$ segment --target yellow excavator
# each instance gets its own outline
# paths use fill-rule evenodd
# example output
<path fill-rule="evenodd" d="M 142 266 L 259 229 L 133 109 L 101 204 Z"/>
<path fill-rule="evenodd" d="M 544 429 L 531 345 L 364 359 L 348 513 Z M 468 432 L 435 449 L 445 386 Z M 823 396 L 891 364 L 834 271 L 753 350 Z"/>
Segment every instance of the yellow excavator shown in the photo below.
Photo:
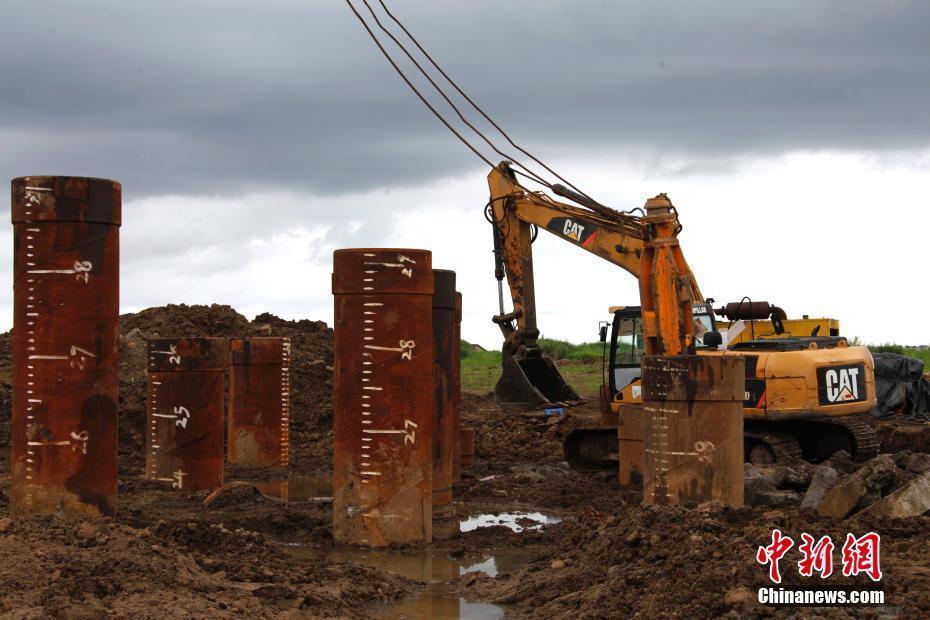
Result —
<path fill-rule="evenodd" d="M 643 218 L 631 212 L 617 212 L 559 184 L 551 185 L 552 192 L 575 203 L 559 202 L 542 192 L 530 192 L 519 184 L 507 161 L 500 164 L 488 175 L 490 198 L 485 215 L 493 226 L 496 275 L 501 313 L 492 318 L 504 334 L 501 377 L 495 387 L 495 399 L 502 410 L 515 412 L 579 404 L 582 400 L 538 343 L 532 252 L 532 241 L 541 228 L 622 268 L 640 280 L 641 299 L 689 300 L 688 307 L 660 318 L 654 308 L 627 307 L 614 309 L 609 367 L 602 390 L 602 427 L 573 430 L 566 439 L 565 453 L 570 465 L 580 470 L 616 466 L 618 450 L 617 421 L 622 405 L 639 403 L 640 354 L 667 350 L 655 340 L 659 334 L 685 334 L 690 346 L 701 355 L 741 355 L 746 361 L 746 397 L 744 402 L 745 456 L 758 463 L 789 461 L 801 457 L 813 461 L 823 460 L 838 450 L 846 450 L 859 461 L 877 454 L 877 437 L 867 424 L 849 416 L 871 410 L 875 404 L 873 362 L 866 347 L 851 345 L 835 332 L 836 321 L 825 321 L 826 333 L 797 333 L 812 322 L 789 321 L 783 311 L 765 302 L 747 301 L 728 304 L 716 311 L 704 299 L 695 278 L 679 250 L 677 275 L 665 279 L 674 290 L 656 292 L 653 283 L 643 283 L 644 273 L 656 280 L 655 267 L 644 268 L 658 242 L 643 243 Z M 750 336 L 755 330 L 755 320 L 771 319 L 772 327 L 765 338 L 747 338 L 732 327 L 750 320 Z M 674 216 L 675 238 L 681 229 L 675 209 L 663 194 L 649 201 L 668 205 L 668 212 Z M 502 279 L 506 276 L 514 308 L 505 314 Z M 717 313 L 731 321 L 730 329 L 719 331 L 716 317 Z"/>

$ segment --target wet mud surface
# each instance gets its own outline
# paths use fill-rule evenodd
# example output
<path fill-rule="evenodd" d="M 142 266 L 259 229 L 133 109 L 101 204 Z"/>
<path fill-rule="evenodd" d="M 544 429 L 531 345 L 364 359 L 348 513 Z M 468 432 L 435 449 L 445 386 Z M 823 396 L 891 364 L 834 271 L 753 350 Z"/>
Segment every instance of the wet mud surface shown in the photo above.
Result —
<path fill-rule="evenodd" d="M 684 507 L 643 507 L 639 491 L 621 489 L 614 473 L 579 474 L 563 463 L 561 440 L 573 427 L 597 424 L 596 404 L 584 405 L 557 419 L 498 412 L 490 395 L 465 395 L 462 424 L 478 429 L 476 460 L 454 487 L 457 518 L 435 526 L 441 537 L 429 546 L 373 551 L 342 547 L 333 543 L 328 483 L 332 450 L 332 332 L 323 322 L 289 322 L 265 314 L 251 322 L 225 306 L 168 306 L 121 317 L 119 494 L 115 521 L 68 522 L 52 517 L 7 519 L 9 496 L 10 335 L 0 337 L 0 616 L 15 618 L 181 617 L 330 618 L 481 618 L 926 617 L 930 612 L 930 521 L 926 515 L 904 519 L 853 517 L 842 521 L 800 512 L 796 506 L 729 508 L 714 504 Z M 192 336 L 290 336 L 293 346 L 290 485 L 268 477 L 255 486 L 231 487 L 204 506 L 208 493 L 181 493 L 141 479 L 144 456 L 142 434 L 145 412 L 145 337 Z M 883 607 L 786 608 L 762 607 L 756 601 L 756 589 L 767 584 L 766 569 L 755 562 L 756 548 L 767 543 L 775 526 L 797 540 L 803 531 L 841 541 L 847 533 L 880 532 L 886 603 Z M 876 422 L 884 451 L 930 452 L 930 431 L 894 420 Z M 798 577 L 796 548 L 781 562 L 786 585 L 810 585 L 812 580 Z M 830 586 L 873 586 L 867 578 L 836 575 L 826 580 Z"/>

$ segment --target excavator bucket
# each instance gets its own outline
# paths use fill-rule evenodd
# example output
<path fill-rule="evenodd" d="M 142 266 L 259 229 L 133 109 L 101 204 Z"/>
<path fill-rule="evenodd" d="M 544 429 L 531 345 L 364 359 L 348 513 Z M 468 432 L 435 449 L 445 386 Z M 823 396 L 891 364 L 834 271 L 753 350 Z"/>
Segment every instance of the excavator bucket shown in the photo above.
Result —
<path fill-rule="evenodd" d="M 502 410 L 512 412 L 524 411 L 552 406 L 577 405 L 582 399 L 564 379 L 551 358 L 539 349 L 531 350 L 527 353 L 514 355 L 504 352 L 502 374 L 495 388 L 495 398 L 498 405 Z"/>

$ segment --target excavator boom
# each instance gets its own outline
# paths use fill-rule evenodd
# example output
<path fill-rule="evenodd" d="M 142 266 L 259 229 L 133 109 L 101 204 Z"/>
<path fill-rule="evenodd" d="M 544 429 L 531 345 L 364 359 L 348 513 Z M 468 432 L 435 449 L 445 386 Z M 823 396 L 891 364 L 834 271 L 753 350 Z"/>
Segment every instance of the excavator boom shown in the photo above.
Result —
<path fill-rule="evenodd" d="M 532 409 L 558 403 L 571 404 L 581 399 L 562 377 L 552 360 L 539 346 L 532 250 L 534 230 L 544 230 L 624 269 L 639 280 L 647 326 L 647 349 L 657 354 L 693 353 L 693 328 L 690 315 L 691 301 L 702 299 L 699 287 L 678 246 L 677 235 L 681 228 L 674 207 L 664 194 L 647 201 L 645 217 L 614 210 L 561 186 L 553 185 L 553 191 L 579 203 L 575 205 L 555 200 L 541 192 L 531 192 L 520 185 L 507 162 L 501 162 L 488 176 L 490 195 L 488 217 L 493 226 L 498 284 L 506 274 L 513 305 L 511 313 L 504 313 L 502 292 L 500 314 L 493 318 L 504 334 L 502 375 L 495 389 L 496 400 L 504 410 L 515 411 Z"/>

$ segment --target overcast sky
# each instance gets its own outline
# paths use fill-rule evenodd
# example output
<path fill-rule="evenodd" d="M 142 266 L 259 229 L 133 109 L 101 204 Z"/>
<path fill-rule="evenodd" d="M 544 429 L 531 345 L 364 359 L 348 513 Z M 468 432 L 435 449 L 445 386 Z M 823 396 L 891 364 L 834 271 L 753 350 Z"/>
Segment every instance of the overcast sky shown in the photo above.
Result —
<path fill-rule="evenodd" d="M 681 243 L 705 293 L 720 300 L 769 299 L 796 315 L 828 315 L 841 319 L 843 333 L 873 342 L 930 343 L 925 226 L 930 220 L 930 2 L 840 0 L 773 3 L 543 0 L 414 2 L 395 0 L 388 4 L 467 91 L 520 141 L 602 202 L 627 210 L 660 191 L 670 192 L 685 226 Z M 487 167 L 452 137 L 409 92 L 378 52 L 343 0 L 162 2 L 49 2 L 6 1 L 0 34 L 0 177 L 61 174 L 109 177 L 123 182 L 122 305 L 125 312 L 170 302 L 228 303 L 250 316 L 266 310 L 290 318 L 333 319 L 329 277 L 333 248 L 368 246 L 406 246 L 433 249 L 435 266 L 457 270 L 465 302 L 464 337 L 495 348 L 500 341 L 488 317 L 497 311 L 489 225 L 483 220 Z M 624 272 L 544 233 L 535 246 L 540 329 L 548 336 L 590 341 L 609 304 L 637 303 L 636 282 Z M 0 327 L 12 324 L 12 233 L 9 224 L 0 236 L 0 269 L 7 281 L 0 295 Z"/>

